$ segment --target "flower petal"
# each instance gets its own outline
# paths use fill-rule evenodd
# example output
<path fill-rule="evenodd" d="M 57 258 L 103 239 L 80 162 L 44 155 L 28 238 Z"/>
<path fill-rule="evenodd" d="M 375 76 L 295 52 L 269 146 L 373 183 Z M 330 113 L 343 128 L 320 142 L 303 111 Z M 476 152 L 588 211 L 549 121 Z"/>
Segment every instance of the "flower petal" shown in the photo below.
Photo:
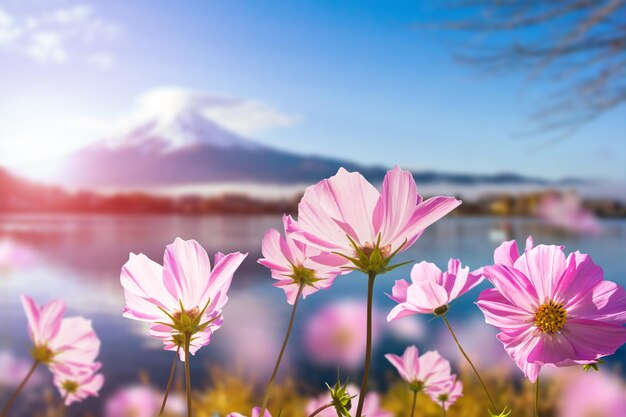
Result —
<path fill-rule="evenodd" d="M 381 195 L 374 211 L 374 233 L 377 234 L 380 232 L 384 243 L 389 243 L 386 238 L 393 237 L 400 230 L 404 229 L 411 218 L 417 204 L 421 203 L 422 199 L 418 192 L 412 173 L 409 171 L 400 169 L 397 165 L 391 170 L 384 177 Z M 392 246 L 392 250 L 397 248 Z"/>
<path fill-rule="evenodd" d="M 499 264 L 491 266 L 486 266 L 483 271 L 485 276 L 510 303 L 521 308 L 530 313 L 534 314 L 539 305 L 539 303 L 536 290 L 528 278 L 519 270 Z"/>
<path fill-rule="evenodd" d="M 562 247 L 554 245 L 539 245 L 525 252 L 514 264 L 514 268 L 520 270 L 532 283 L 536 291 L 539 302 L 544 303 L 553 298 L 558 284 L 567 269 L 567 265 L 565 256 Z"/>
<path fill-rule="evenodd" d="M 202 308 L 200 300 L 200 295 L 206 284 L 211 273 L 211 267 L 209 258 L 206 252 L 198 242 L 194 240 L 189 240 L 185 241 L 180 238 L 176 238 L 174 242 L 167 246 L 164 257 L 164 263 L 163 267 L 170 275 L 174 280 L 177 290 L 178 300 L 182 301 L 183 305 L 187 310 L 196 307 Z"/>

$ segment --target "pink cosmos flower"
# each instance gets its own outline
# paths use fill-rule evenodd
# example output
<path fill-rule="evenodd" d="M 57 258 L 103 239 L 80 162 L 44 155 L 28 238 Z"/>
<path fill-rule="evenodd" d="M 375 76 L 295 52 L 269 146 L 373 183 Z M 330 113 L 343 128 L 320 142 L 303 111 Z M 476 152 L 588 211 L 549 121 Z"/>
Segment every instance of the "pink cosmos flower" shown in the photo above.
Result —
<path fill-rule="evenodd" d="M 448 410 L 450 406 L 454 404 L 458 399 L 462 397 L 463 393 L 462 394 L 463 388 L 462 383 L 457 379 L 456 375 L 453 374 L 448 381 L 442 388 L 431 390 L 429 393 L 431 399 L 446 410 Z"/>
<path fill-rule="evenodd" d="M 36 261 L 36 256 L 31 250 L 24 246 L 14 243 L 10 240 L 0 240 L 0 272 L 5 269 L 8 269 L 32 266 Z"/>
<path fill-rule="evenodd" d="M 326 305 L 313 314 L 305 325 L 304 343 L 309 357 L 318 363 L 356 370 L 361 365 L 365 354 L 365 347 L 367 314 L 366 305 L 353 301 L 344 301 Z M 373 330 L 373 344 L 377 342 L 379 335 L 380 320 L 375 315 Z"/>
<path fill-rule="evenodd" d="M 561 246 L 540 245 L 528 250 L 513 262 L 513 266 L 498 264 L 484 268 L 484 274 L 495 287 L 482 292 L 477 303 L 484 315 L 486 322 L 498 328 L 500 332 L 497 337 L 503 344 L 507 352 L 530 381 L 536 381 L 541 366 L 561 367 L 595 362 L 600 357 L 612 354 L 626 341 L 626 330 L 623 326 L 626 321 L 626 291 L 615 283 L 603 280 L 603 270 L 594 263 L 589 255 L 574 252 L 566 258 Z"/>
<path fill-rule="evenodd" d="M 216 253 L 213 269 L 206 251 L 194 240 L 185 241 L 177 237 L 174 243 L 167 246 L 164 257 L 164 266 L 160 265 L 143 255 L 130 254 L 129 261 L 123 266 L 120 279 L 124 290 L 126 301 L 123 316 L 132 319 L 149 322 L 150 328 L 149 334 L 163 341 L 167 350 L 177 351 L 181 343 L 182 332 L 174 321 L 180 320 L 184 313 L 191 320 L 197 322 L 198 326 L 188 329 L 193 334 L 190 346 L 190 353 L 194 354 L 201 347 L 209 344 L 211 336 L 222 324 L 221 311 L 228 299 L 227 294 L 234 273 L 247 255 L 238 252 L 225 255 L 221 253 Z M 179 349 L 180 358 L 184 361 L 184 349 Z"/>
<path fill-rule="evenodd" d="M 363 410 L 363 416 L 372 417 L 392 417 L 393 413 L 387 411 L 381 408 L 380 402 L 380 396 L 375 392 L 370 392 L 365 396 Z M 325 393 L 320 396 L 309 401 L 306 407 L 306 415 L 309 415 L 321 407 L 328 404 L 331 400 L 330 393 Z M 359 395 L 359 388 L 353 385 L 348 385 L 346 388 L 347 393 L 352 397 L 352 407 L 349 411 L 350 415 L 354 417 L 356 413 L 356 404 L 358 403 Z M 332 406 L 321 411 L 317 416 L 322 417 L 337 417 L 337 413 Z"/>
<path fill-rule="evenodd" d="M 426 262 L 415 264 L 411 272 L 411 284 L 403 280 L 397 280 L 392 290 L 391 298 L 399 304 L 391 310 L 387 318 L 390 321 L 414 314 L 444 314 L 448 309 L 448 303 L 475 287 L 483 280 L 483 276 L 471 274 L 468 267 L 461 268 L 461 262 L 457 259 L 449 259 L 448 270 L 444 273 L 434 264 Z"/>
<path fill-rule="evenodd" d="M 259 417 L 260 413 L 260 407 L 256 407 L 252 409 L 251 417 Z M 242 414 L 234 412 L 227 415 L 226 417 L 247 417 Z M 264 416 L 265 417 L 272 417 L 269 411 L 265 409 Z"/>
<path fill-rule="evenodd" d="M 290 216 L 284 215 L 283 220 L 284 228 L 286 236 L 284 237 L 275 229 L 268 230 L 263 238 L 262 251 L 264 258 L 259 259 L 259 263 L 271 269 L 272 277 L 278 281 L 274 285 L 284 290 L 289 304 L 294 304 L 300 285 L 304 285 L 302 292 L 303 298 L 320 290 L 328 289 L 332 284 L 336 276 L 341 272 L 339 269 L 320 264 L 310 259 L 323 253 L 320 250 L 293 239 L 287 231 L 295 221 Z"/>
<path fill-rule="evenodd" d="M 293 238 L 309 244 L 329 253 L 334 252 L 354 259 L 356 253 L 350 239 L 365 253 L 371 253 L 380 238 L 379 249 L 384 258 L 398 250 L 403 251 L 409 248 L 422 234 L 426 228 L 460 205 L 461 201 L 451 197 L 436 197 L 423 201 L 417 190 L 412 174 L 396 166 L 385 175 L 381 193 L 358 172 L 349 172 L 341 167 L 336 175 L 307 188 L 298 208 L 298 221 L 290 225 L 289 232 L 293 232 Z M 330 254 L 316 258 L 320 262 L 332 265 L 349 265 L 350 261 L 338 255 Z"/>
<path fill-rule="evenodd" d="M 60 366 L 55 369 L 54 378 L 54 383 L 61 395 L 65 400 L 65 405 L 68 406 L 75 402 L 79 402 L 91 396 L 97 396 L 104 383 L 104 376 L 96 372 L 101 368 L 101 363 L 95 363 L 90 366 L 78 368 L 72 367 Z"/>
<path fill-rule="evenodd" d="M 401 357 L 394 354 L 386 354 L 385 357 L 397 370 L 402 379 L 410 385 L 412 390 L 419 391 L 423 390 L 427 393 L 444 389 L 449 382 L 451 377 L 451 368 L 449 362 L 435 351 L 430 351 L 420 356 L 417 347 L 413 346 L 408 346 Z"/>
<path fill-rule="evenodd" d="M 159 411 L 161 403 L 161 395 L 155 390 L 149 387 L 141 385 L 124 387 L 117 391 L 106 401 L 105 406 L 104 417 L 134 416 L 132 417 L 153 417 L 157 415 Z"/>
<path fill-rule="evenodd" d="M 90 321 L 80 317 L 63 318 L 66 308 L 65 304 L 61 301 L 55 300 L 39 308 L 34 299 L 22 294 L 21 299 L 28 322 L 29 334 L 34 346 L 33 353 L 35 359 L 49 366 L 53 371 L 57 366 L 74 367 L 82 367 L 91 365 L 99 353 L 100 341 L 93 329 Z"/>

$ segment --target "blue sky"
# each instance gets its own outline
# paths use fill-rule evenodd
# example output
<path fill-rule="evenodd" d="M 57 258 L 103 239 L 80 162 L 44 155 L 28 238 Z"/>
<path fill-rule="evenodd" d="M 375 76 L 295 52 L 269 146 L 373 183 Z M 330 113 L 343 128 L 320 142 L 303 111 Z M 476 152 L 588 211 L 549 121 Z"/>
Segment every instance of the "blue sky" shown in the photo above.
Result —
<path fill-rule="evenodd" d="M 217 97 L 240 99 L 247 110 L 228 120 L 231 128 L 266 144 L 299 153 L 327 155 L 368 164 L 399 165 L 407 168 L 476 173 L 515 172 L 549 178 L 572 176 L 626 180 L 626 112 L 623 107 L 580 129 L 568 139 L 548 145 L 549 136 L 517 136 L 529 127 L 528 115 L 542 99 L 545 88 L 516 75 L 500 78 L 482 76 L 453 60 L 441 34 L 413 29 L 412 23 L 443 13 L 418 6 L 425 2 L 323 1 L 181 1 L 149 0 L 117 1 L 3 0 L 0 6 L 0 163 L 13 163 L 46 155 L 62 153 L 97 139 L 104 126 L 132 111 L 135 101 L 147 92 L 164 87 L 178 87 Z M 251 116 L 255 124 L 242 119 Z"/>

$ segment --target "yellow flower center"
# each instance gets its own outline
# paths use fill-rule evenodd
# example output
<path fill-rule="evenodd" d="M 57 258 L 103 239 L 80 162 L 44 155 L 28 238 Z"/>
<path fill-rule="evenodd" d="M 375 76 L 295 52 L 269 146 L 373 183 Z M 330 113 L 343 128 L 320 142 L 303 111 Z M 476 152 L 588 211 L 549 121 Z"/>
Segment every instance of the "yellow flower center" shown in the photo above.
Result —
<path fill-rule="evenodd" d="M 556 303 L 552 300 L 547 303 L 541 305 L 535 314 L 534 319 L 534 323 L 541 331 L 548 333 L 554 333 L 560 331 L 564 326 L 568 314 L 562 304 Z"/>
<path fill-rule="evenodd" d="M 74 393 L 78 390 L 79 386 L 77 382 L 69 380 L 65 380 L 62 384 L 63 389 L 69 394 L 73 394 Z"/>
<path fill-rule="evenodd" d="M 353 336 L 352 332 L 348 329 L 344 328 L 341 328 L 336 330 L 335 334 L 333 335 L 332 340 L 334 344 L 337 348 L 345 348 L 351 345 L 353 340 Z"/>

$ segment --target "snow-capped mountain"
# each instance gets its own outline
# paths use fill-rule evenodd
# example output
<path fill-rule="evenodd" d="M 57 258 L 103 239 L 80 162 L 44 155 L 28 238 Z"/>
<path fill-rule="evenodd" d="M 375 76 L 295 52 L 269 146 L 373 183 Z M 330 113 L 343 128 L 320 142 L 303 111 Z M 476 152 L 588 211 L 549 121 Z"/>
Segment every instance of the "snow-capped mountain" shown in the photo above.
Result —
<path fill-rule="evenodd" d="M 130 120 L 129 125 L 113 136 L 95 144 L 94 149 L 98 150 L 104 148 L 111 150 L 116 150 L 132 148 L 142 148 L 158 150 L 162 153 L 166 153 L 190 147 L 201 145 L 223 148 L 240 148 L 248 150 L 256 150 L 262 148 L 262 146 L 250 140 L 241 137 L 235 133 L 227 130 L 215 123 L 202 113 L 199 109 L 188 106 L 178 110 L 174 114 L 163 113 L 138 120 Z"/>
<path fill-rule="evenodd" d="M 350 169 L 361 169 L 355 164 L 322 157 L 296 155 L 262 145 L 228 130 L 214 122 L 200 112 L 189 107 L 166 117 L 137 120 L 114 135 L 71 154 L 62 161 L 58 180 L 64 185 L 81 188 L 133 188 L 200 184 L 226 182 L 271 183 L 277 184 L 310 182 L 334 174 L 340 165 Z M 385 174 L 382 167 L 368 170 L 377 178 Z"/>
<path fill-rule="evenodd" d="M 381 181 L 387 169 L 380 167 L 365 167 L 351 162 L 324 157 L 300 155 L 262 145 L 230 130 L 217 123 L 191 100 L 164 100 L 154 109 L 133 114 L 116 128 L 113 134 L 102 140 L 71 154 L 58 164 L 58 175 L 48 181 L 75 188 L 104 189 L 139 189 L 161 187 L 195 186 L 227 183 L 280 185 L 293 184 L 309 184 L 332 175 L 342 166 L 349 170 L 358 170 L 372 181 Z M 414 172 L 416 180 L 423 184 L 450 184 L 463 185 L 546 184 L 545 181 L 527 178 L 514 174 L 480 175 L 448 174 L 431 171 Z"/>

